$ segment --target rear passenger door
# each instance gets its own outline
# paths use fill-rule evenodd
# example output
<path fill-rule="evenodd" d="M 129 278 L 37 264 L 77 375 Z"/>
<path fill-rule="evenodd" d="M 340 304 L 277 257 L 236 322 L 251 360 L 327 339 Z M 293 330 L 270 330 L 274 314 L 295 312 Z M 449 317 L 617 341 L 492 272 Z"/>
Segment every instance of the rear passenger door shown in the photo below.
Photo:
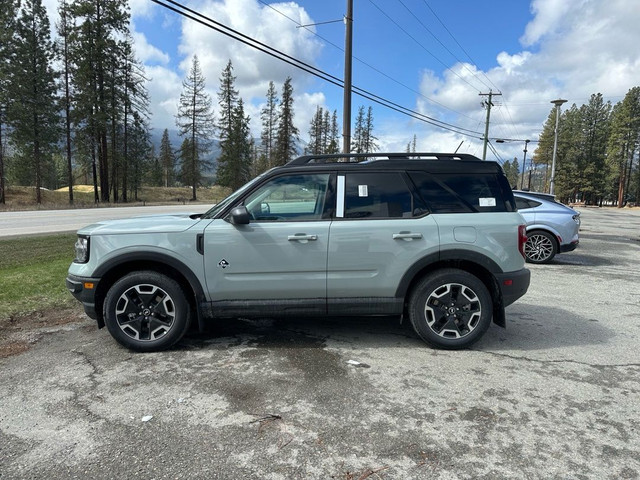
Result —
<path fill-rule="evenodd" d="M 421 200 L 413 194 L 411 184 L 405 173 L 397 171 L 381 171 L 377 172 L 354 172 L 338 173 L 336 217 L 330 228 L 328 258 L 327 292 L 329 313 L 349 313 L 350 309 L 360 310 L 367 309 L 379 313 L 396 313 L 402 307 L 394 297 L 401 279 L 409 267 L 421 258 L 438 252 L 438 227 L 427 212 Z"/>

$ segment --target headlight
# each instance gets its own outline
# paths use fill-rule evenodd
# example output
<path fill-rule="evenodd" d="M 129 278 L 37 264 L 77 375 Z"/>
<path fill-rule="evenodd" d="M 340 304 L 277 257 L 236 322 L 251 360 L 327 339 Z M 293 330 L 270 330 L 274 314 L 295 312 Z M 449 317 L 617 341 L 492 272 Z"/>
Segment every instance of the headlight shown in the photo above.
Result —
<path fill-rule="evenodd" d="M 580 213 L 577 214 L 572 216 L 573 219 L 576 224 L 579 225 L 581 224 L 580 219 Z"/>
<path fill-rule="evenodd" d="M 89 237 L 81 237 L 79 236 L 75 244 L 75 256 L 74 263 L 87 263 L 89 260 Z"/>

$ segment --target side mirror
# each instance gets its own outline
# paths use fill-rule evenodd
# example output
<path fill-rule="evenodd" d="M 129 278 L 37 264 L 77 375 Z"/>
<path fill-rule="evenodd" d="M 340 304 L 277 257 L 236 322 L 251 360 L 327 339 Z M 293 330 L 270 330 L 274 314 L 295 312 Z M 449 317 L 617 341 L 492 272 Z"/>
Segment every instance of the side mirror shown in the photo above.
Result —
<path fill-rule="evenodd" d="M 230 217 L 230 223 L 237 225 L 246 225 L 250 223 L 250 214 L 245 206 L 238 206 L 231 210 Z"/>

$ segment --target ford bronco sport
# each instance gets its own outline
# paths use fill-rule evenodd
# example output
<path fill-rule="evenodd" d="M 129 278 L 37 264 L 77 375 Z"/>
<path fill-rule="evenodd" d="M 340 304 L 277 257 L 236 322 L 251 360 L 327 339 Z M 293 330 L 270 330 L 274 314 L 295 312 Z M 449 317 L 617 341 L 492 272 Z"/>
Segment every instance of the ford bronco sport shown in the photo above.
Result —
<path fill-rule="evenodd" d="M 465 348 L 479 339 L 493 322 L 505 327 L 505 307 L 523 295 L 529 286 L 530 273 L 524 266 L 525 222 L 517 210 L 512 192 L 499 164 L 463 154 L 412 153 L 303 156 L 257 177 L 203 214 L 154 216 L 94 223 L 78 231 L 75 257 L 65 283 L 73 295 L 81 301 L 87 314 L 124 346 L 141 352 L 165 349 L 179 341 L 192 323 L 202 328 L 206 319 L 295 315 L 407 315 L 417 334 L 431 346 L 448 349 Z"/>

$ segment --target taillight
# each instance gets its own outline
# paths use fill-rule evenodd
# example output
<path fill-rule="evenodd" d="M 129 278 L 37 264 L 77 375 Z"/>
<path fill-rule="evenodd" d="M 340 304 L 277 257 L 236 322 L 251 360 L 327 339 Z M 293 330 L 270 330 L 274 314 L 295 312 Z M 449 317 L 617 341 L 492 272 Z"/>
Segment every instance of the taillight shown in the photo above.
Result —
<path fill-rule="evenodd" d="M 518 228 L 518 247 L 519 251 L 523 257 L 523 258 L 527 259 L 526 258 L 524 250 L 524 247 L 527 240 L 526 229 L 526 225 L 519 225 Z"/>

